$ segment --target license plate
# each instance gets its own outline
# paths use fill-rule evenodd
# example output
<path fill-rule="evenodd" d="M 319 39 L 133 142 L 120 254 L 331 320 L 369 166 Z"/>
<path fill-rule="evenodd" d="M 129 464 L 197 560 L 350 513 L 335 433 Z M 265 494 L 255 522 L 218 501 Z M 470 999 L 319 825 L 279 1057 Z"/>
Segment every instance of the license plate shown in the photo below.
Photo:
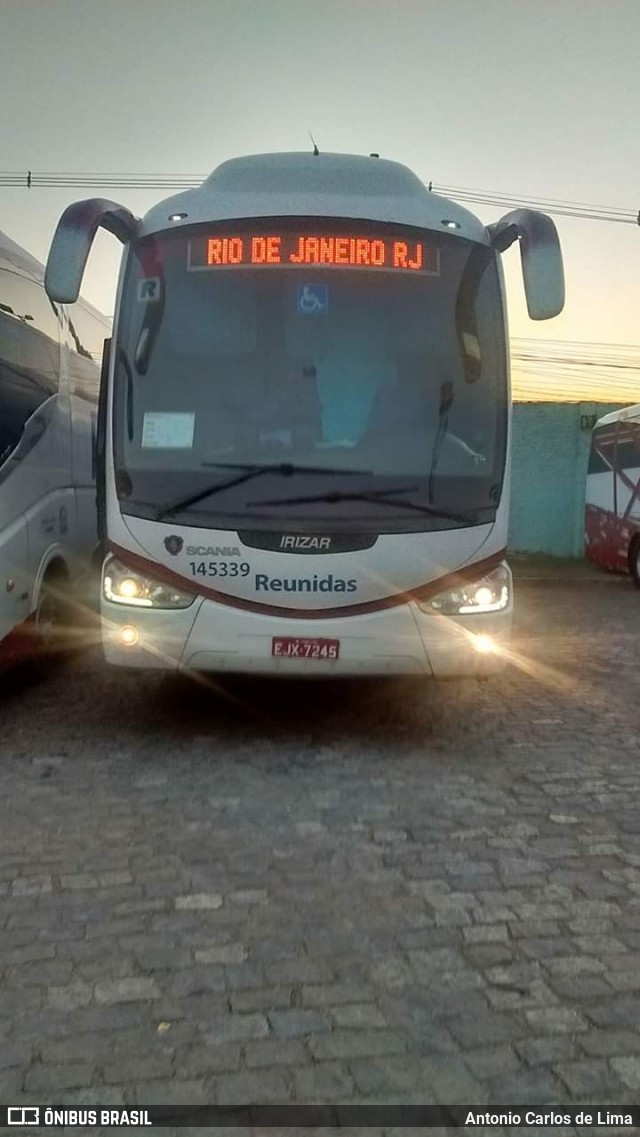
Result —
<path fill-rule="evenodd" d="M 290 658 L 296 658 L 326 660 L 335 660 L 339 658 L 340 641 L 329 639 L 294 637 L 272 637 L 272 656 Z"/>

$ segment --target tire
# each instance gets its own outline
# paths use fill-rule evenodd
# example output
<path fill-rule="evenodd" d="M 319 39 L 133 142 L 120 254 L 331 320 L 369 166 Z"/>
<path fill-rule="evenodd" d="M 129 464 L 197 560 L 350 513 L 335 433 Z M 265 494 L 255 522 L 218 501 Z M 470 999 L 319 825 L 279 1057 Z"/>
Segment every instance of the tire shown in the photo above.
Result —
<path fill-rule="evenodd" d="M 636 587 L 640 588 L 640 536 L 637 536 L 632 543 L 629 552 L 629 563 L 630 571 Z"/>
<path fill-rule="evenodd" d="M 32 656 L 36 667 L 46 669 L 57 659 L 68 652 L 73 642 L 71 616 L 71 607 L 68 594 L 69 581 L 65 570 L 61 568 L 54 568 L 47 571 L 40 587 L 37 604 L 33 614 L 33 647 Z"/>

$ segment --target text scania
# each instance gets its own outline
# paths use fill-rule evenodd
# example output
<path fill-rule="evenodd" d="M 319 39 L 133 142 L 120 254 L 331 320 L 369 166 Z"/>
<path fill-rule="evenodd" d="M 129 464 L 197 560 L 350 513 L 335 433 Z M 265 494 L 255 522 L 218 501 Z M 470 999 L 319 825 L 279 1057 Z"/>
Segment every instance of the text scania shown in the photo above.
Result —
<path fill-rule="evenodd" d="M 269 592 L 329 592 L 336 593 L 355 592 L 358 588 L 356 579 L 346 580 L 342 578 L 334 577 L 332 573 L 323 577 L 314 576 L 306 578 L 292 578 L 294 579 L 271 577 L 266 574 L 257 573 L 255 577 L 255 588 L 256 592 L 264 591 Z"/>
<path fill-rule="evenodd" d="M 187 556 L 240 556 L 240 551 L 238 547 L 234 546 L 187 546 L 186 551 Z"/>

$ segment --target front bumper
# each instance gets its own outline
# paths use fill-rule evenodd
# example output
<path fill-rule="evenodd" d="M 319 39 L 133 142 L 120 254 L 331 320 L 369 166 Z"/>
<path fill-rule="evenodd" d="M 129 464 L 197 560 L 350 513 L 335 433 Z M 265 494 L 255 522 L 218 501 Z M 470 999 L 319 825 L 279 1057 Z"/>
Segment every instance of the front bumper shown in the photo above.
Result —
<path fill-rule="evenodd" d="M 104 658 L 115 666 L 183 671 L 315 677 L 417 675 L 444 677 L 489 675 L 506 667 L 512 620 L 511 606 L 502 612 L 451 617 L 424 613 L 414 602 L 363 615 L 326 619 L 294 619 L 253 613 L 202 598 L 186 609 L 169 611 L 134 608 L 102 600 Z M 271 644 L 274 636 L 332 639 L 340 641 L 340 655 L 337 660 L 273 657 Z M 137 641 L 125 646 L 122 637 L 122 627 L 134 627 Z M 481 643 L 490 650 L 478 651 L 478 636 L 487 638 Z"/>

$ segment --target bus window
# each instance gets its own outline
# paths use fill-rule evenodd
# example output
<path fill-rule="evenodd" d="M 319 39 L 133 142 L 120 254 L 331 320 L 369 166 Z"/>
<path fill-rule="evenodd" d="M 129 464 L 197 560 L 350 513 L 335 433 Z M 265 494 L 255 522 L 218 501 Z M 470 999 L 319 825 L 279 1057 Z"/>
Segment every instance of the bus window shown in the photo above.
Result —
<path fill-rule="evenodd" d="M 614 465 L 616 441 L 615 430 L 610 427 L 604 427 L 598 430 L 597 427 L 593 432 L 589 457 L 588 470 L 589 474 L 610 472 Z"/>
<path fill-rule="evenodd" d="M 59 368 L 58 322 L 56 313 L 43 288 L 39 283 L 12 271 L 0 270 L 0 466 L 4 463 L 20 441 L 26 422 L 45 401 L 57 392 Z"/>
<path fill-rule="evenodd" d="M 100 366 L 105 335 L 105 324 L 79 302 L 69 307 L 69 322 L 67 342 L 69 350 L 70 393 L 92 402 L 97 402 L 99 389 L 99 373 L 95 368 Z"/>
<path fill-rule="evenodd" d="M 626 422 L 620 424 L 620 429 L 617 441 L 617 462 L 619 469 L 625 471 L 640 470 L 640 423 Z"/>

